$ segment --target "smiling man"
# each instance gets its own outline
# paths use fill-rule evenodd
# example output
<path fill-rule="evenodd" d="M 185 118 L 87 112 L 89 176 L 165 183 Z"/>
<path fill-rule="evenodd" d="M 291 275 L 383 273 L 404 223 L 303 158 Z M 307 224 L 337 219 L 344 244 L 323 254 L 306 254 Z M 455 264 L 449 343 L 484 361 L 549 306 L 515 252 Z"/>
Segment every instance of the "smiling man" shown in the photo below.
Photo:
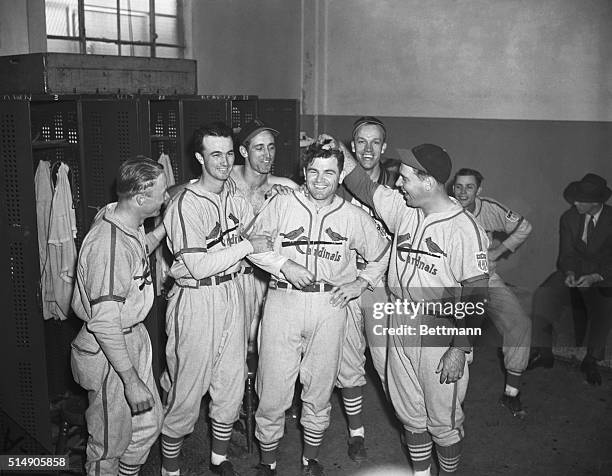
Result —
<path fill-rule="evenodd" d="M 506 234 L 504 241 L 492 247 L 487 251 L 490 269 L 488 315 L 503 339 L 504 366 L 506 370 L 505 387 L 499 403 L 509 409 L 513 416 L 523 418 L 525 414 L 520 399 L 520 379 L 528 364 L 531 341 L 532 324 L 517 298 L 495 271 L 495 263 L 503 254 L 513 252 L 526 240 L 533 228 L 525 218 L 498 202 L 490 198 L 481 197 L 483 176 L 476 169 L 462 168 L 456 174 L 453 180 L 454 195 L 464 208 L 472 213 L 480 225 L 484 228 L 492 242 L 494 231 Z"/>
<path fill-rule="evenodd" d="M 488 268 L 486 254 L 488 240 L 484 231 L 471 216 L 449 198 L 444 187 L 452 167 L 450 157 L 444 149 L 434 144 L 422 144 L 409 150 L 398 150 L 402 164 L 396 190 L 375 184 L 345 149 L 345 184 L 359 199 L 373 208 L 394 235 L 388 280 L 389 288 L 395 300 L 429 303 L 457 303 L 479 307 L 486 299 Z M 390 337 L 387 367 L 387 378 L 389 393 L 397 415 L 404 427 L 406 441 L 416 475 L 430 475 L 432 444 L 436 445 L 440 474 L 454 473 L 458 468 L 462 449 L 464 412 L 461 405 L 466 394 L 469 373 L 465 355 L 470 353 L 473 342 L 469 332 L 458 332 L 463 328 L 479 328 L 482 315 L 474 314 L 460 318 L 453 315 L 416 312 L 409 315 L 393 312 L 390 327 L 399 328 L 408 321 L 414 326 L 435 331 L 408 335 L 394 335 Z M 455 332 L 437 332 L 440 328 Z"/>
<path fill-rule="evenodd" d="M 304 161 L 307 195 L 299 192 L 275 196 L 262 209 L 254 224 L 254 232 L 275 236 L 274 252 L 249 256 L 250 260 L 272 273 L 261 324 L 257 388 L 259 404 L 256 414 L 256 435 L 260 443 L 262 459 L 256 473 L 261 476 L 276 474 L 276 455 L 284 430 L 285 410 L 291 406 L 294 384 L 298 376 L 303 387 L 301 420 L 304 442 L 301 474 L 311 476 L 324 474 L 318 459 L 319 449 L 330 421 L 330 397 L 336 381 L 347 319 L 347 306 L 352 305 L 365 289 L 377 285 L 388 264 L 389 242 L 378 230 L 374 221 L 366 212 L 337 196 L 336 191 L 342 176 L 343 153 L 337 150 L 328 150 L 314 143 L 305 152 Z M 357 252 L 368 261 L 363 271 L 357 270 L 355 258 Z"/>
<path fill-rule="evenodd" d="M 213 123 L 195 131 L 193 140 L 194 154 L 201 166 L 202 173 L 197 181 L 187 184 L 169 206 L 164 218 L 164 225 L 168 234 L 167 244 L 175 259 L 169 273 L 176 281 L 169 294 L 166 315 L 167 344 L 166 349 L 167 371 L 162 378 L 162 385 L 168 396 L 162 434 L 162 475 L 179 475 L 178 460 L 184 437 L 192 432 L 198 418 L 202 397 L 209 392 L 211 400 L 209 408 L 212 430 L 211 469 L 214 473 L 229 476 L 235 475 L 232 463 L 227 458 L 227 451 L 234 422 L 238 419 L 246 375 L 247 324 L 243 286 L 240 280 L 243 259 L 250 253 L 271 249 L 271 238 L 252 234 L 246 240 L 240 232 L 253 218 L 252 207 L 241 193 L 232 194 L 225 185 L 230 175 L 234 161 L 232 131 L 224 123 Z"/>

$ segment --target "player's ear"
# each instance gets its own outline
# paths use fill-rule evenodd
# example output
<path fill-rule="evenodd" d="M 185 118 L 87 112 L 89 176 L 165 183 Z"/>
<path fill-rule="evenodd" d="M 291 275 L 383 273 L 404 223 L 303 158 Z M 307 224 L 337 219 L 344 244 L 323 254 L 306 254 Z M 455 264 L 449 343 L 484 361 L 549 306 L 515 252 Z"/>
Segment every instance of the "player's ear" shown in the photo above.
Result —
<path fill-rule="evenodd" d="M 387 143 L 385 141 L 382 145 L 381 150 L 381 154 L 382 156 L 385 152 L 387 147 Z"/>
<path fill-rule="evenodd" d="M 136 194 L 134 197 L 138 205 L 138 206 L 142 206 L 144 202 L 145 198 L 146 197 L 142 194 Z"/>
<path fill-rule="evenodd" d="M 353 155 L 355 152 L 355 144 L 353 140 L 351 142 L 351 148 Z"/>
<path fill-rule="evenodd" d="M 204 160 L 203 156 L 199 152 L 195 152 L 195 154 L 196 160 L 201 164 L 199 165 L 204 165 Z"/>
<path fill-rule="evenodd" d="M 248 158 L 248 152 L 245 146 L 244 145 L 240 145 L 239 147 L 239 151 L 243 158 L 246 159 Z"/>
<path fill-rule="evenodd" d="M 482 185 L 478 187 L 476 194 L 476 196 L 480 196 L 482 191 Z"/>

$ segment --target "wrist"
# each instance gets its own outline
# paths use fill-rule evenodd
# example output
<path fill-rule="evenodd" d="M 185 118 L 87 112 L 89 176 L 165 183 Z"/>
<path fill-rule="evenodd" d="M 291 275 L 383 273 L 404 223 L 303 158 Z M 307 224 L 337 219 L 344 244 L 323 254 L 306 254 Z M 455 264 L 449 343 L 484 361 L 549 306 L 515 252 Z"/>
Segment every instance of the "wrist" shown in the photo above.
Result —
<path fill-rule="evenodd" d="M 356 279 L 357 283 L 358 281 L 361 287 L 361 292 L 363 292 L 367 289 L 369 289 L 372 291 L 373 291 L 373 287 L 371 286 L 370 282 L 361 276 L 358 276 Z"/>

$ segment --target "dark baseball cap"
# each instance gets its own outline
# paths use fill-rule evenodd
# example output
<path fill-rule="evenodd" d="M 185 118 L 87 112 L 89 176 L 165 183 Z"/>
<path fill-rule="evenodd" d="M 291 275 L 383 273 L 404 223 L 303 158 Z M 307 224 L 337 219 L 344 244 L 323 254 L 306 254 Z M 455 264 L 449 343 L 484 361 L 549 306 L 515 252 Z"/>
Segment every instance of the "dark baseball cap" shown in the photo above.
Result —
<path fill-rule="evenodd" d="M 367 124 L 371 124 L 376 125 L 382 128 L 385 138 L 386 136 L 386 128 L 381 120 L 373 116 L 362 116 L 355 121 L 353 125 L 352 134 L 353 138 L 358 129 L 362 126 Z"/>
<path fill-rule="evenodd" d="M 244 143 L 262 131 L 267 130 L 271 132 L 275 136 L 279 135 L 279 132 L 275 129 L 266 125 L 264 122 L 258 119 L 254 119 L 248 123 L 243 126 L 237 136 L 237 140 L 239 145 L 244 145 Z"/>
<path fill-rule="evenodd" d="M 427 173 L 435 178 L 439 182 L 444 184 L 450 176 L 452 165 L 450 157 L 444 149 L 434 144 L 421 144 L 409 150 L 405 149 L 397 149 L 401 163 L 416 169 Z"/>

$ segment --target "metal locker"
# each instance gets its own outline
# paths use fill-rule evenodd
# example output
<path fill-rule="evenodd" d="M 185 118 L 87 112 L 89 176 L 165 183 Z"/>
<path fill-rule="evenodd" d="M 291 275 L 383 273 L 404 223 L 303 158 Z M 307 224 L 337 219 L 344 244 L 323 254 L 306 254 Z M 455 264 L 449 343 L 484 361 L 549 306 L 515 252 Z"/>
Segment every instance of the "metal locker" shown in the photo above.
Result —
<path fill-rule="evenodd" d="M 33 164 L 30 119 L 30 103 L 24 100 L 3 100 L 0 110 L 0 157 L 2 161 L 2 172 L 0 176 L 0 192 L 3 205 L 0 209 L 0 231 L 2 238 L 0 257 L 3 276 L 0 297 L 5 309 L 5 316 L 0 321 L 0 359 L 3 364 L 3 382 L 0 388 L 0 443 L 5 453 L 20 454 L 46 453 L 51 450 L 51 434 L 43 323 L 37 290 L 40 272 L 38 254 Z"/>
<path fill-rule="evenodd" d="M 81 153 L 85 166 L 83 185 L 87 191 L 86 196 L 86 229 L 88 229 L 98 210 L 108 203 L 116 201 L 115 181 L 118 168 L 122 162 L 143 152 L 140 141 L 141 134 L 139 124 L 138 99 L 129 99 L 115 98 L 111 99 L 84 99 L 80 101 L 81 113 L 82 140 Z"/>
<path fill-rule="evenodd" d="M 276 156 L 272 171 L 273 175 L 287 177 L 297 182 L 301 181 L 299 172 L 300 162 L 299 139 L 299 101 L 292 99 L 259 99 L 258 104 L 258 110 L 259 118 L 265 123 L 279 131 L 279 135 L 276 140 Z"/>

